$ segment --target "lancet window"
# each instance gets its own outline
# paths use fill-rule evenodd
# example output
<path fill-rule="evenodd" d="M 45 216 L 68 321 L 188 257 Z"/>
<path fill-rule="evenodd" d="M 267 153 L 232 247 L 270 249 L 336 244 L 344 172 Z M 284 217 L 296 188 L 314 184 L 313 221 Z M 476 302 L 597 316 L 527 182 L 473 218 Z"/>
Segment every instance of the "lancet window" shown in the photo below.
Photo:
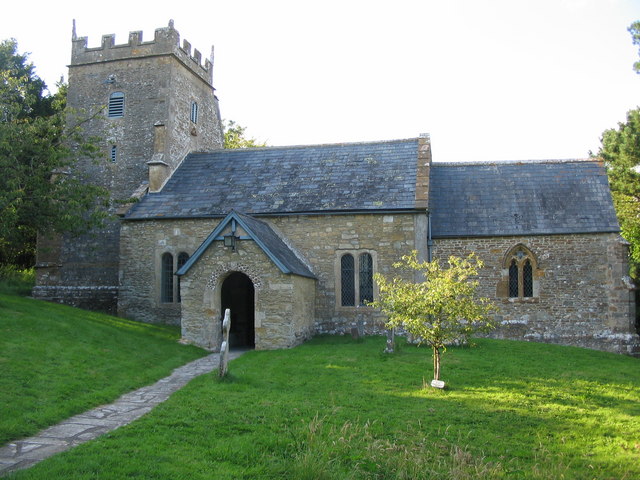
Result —
<path fill-rule="evenodd" d="M 508 296 L 511 298 L 529 298 L 534 297 L 535 286 L 534 271 L 536 266 L 536 262 L 532 252 L 522 245 L 518 245 L 511 250 L 506 257 L 506 261 L 508 270 Z"/>

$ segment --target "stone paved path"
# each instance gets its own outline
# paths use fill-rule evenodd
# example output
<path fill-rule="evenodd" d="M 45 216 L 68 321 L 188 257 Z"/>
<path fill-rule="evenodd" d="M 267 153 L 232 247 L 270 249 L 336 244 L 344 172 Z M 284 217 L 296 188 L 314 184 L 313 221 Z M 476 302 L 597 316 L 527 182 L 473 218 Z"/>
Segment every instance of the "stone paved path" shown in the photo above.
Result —
<path fill-rule="evenodd" d="M 211 371 L 219 366 L 219 354 L 211 354 L 174 370 L 171 375 L 153 384 L 125 394 L 113 403 L 99 407 L 68 419 L 44 430 L 32 437 L 12 442 L 0 448 L 0 476 L 12 471 L 27 468 L 42 460 L 130 423 L 148 412 L 194 378 Z M 236 358 L 245 352 L 240 350 L 229 352 L 229 360 Z"/>

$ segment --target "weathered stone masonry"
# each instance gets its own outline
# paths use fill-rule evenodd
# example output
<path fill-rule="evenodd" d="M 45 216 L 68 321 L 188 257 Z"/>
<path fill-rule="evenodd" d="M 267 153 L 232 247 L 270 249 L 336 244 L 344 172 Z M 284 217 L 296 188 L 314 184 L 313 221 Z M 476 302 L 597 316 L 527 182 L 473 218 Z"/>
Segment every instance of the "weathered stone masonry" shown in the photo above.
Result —
<path fill-rule="evenodd" d="M 223 305 L 233 305 L 240 329 L 231 332 L 247 346 L 260 349 L 289 348 L 318 333 L 342 334 L 363 323 L 366 334 L 382 332 L 384 318 L 379 312 L 359 304 L 378 293 L 370 280 L 374 272 L 396 274 L 391 265 L 415 248 L 422 260 L 476 252 L 486 265 L 481 271 L 481 294 L 498 303 L 499 337 L 567 344 L 640 355 L 640 340 L 634 329 L 633 287 L 627 275 L 627 247 L 621 238 L 603 164 L 595 161 L 432 163 L 429 135 L 393 141 L 231 150 L 222 149 L 222 125 L 213 86 L 212 58 L 206 59 L 179 36 L 172 23 L 155 31 L 153 40 L 143 41 L 141 32 L 131 32 L 126 44 L 117 45 L 112 35 L 103 36 L 101 46 L 89 49 L 86 37 L 77 37 L 74 24 L 68 98 L 70 120 L 89 116 L 84 133 L 100 137 L 105 159 L 101 162 L 82 161 L 73 173 L 108 189 L 117 203 L 111 209 L 121 217 L 102 230 L 79 238 L 39 238 L 35 297 L 113 312 L 144 322 L 181 324 L 183 340 L 215 350 L 219 347 Z M 122 100 L 122 114 L 110 115 L 105 107 L 113 94 Z"/>
<path fill-rule="evenodd" d="M 81 162 L 72 173 L 109 190 L 114 204 L 111 213 L 116 213 L 121 201 L 144 194 L 148 177 L 148 162 L 166 166 L 167 176 L 190 151 L 218 148 L 222 145 L 222 130 L 218 105 L 212 84 L 212 58 L 203 60 L 202 55 L 185 40 L 181 45 L 179 36 L 171 21 L 168 27 L 157 29 L 152 40 L 143 42 L 142 32 L 131 32 L 126 44 L 116 44 L 114 35 L 104 35 L 100 47 L 88 47 L 88 37 L 77 37 L 74 25 L 67 104 L 70 125 L 81 120 L 84 136 L 100 139 L 99 144 L 105 155 L 99 162 L 87 159 Z M 120 222 L 111 221 L 102 231 L 79 237 L 39 238 L 37 264 L 37 286 L 32 293 L 38 298 L 59 301 L 81 307 L 115 313 L 117 302 L 120 232 Z M 124 116 L 109 118 L 106 108 L 109 98 L 115 91 L 124 94 Z M 198 104 L 198 122 L 192 122 L 190 116 L 192 103 Z"/>
<path fill-rule="evenodd" d="M 497 318 L 502 325 L 492 337 L 530 340 L 600 349 L 629 354 L 634 353 L 633 302 L 629 300 L 631 293 L 624 268 L 626 246 L 618 234 L 570 235 L 450 239 L 439 239 L 434 242 L 434 257 L 445 259 L 451 255 L 466 255 L 474 251 L 486 264 L 480 273 L 480 294 L 494 300 L 499 308 Z M 510 298 L 504 284 L 508 275 L 503 262 L 504 255 L 513 247 L 521 243 L 536 256 L 537 266 L 534 277 L 537 284 L 532 298 Z"/>
<path fill-rule="evenodd" d="M 374 251 L 376 272 L 390 273 L 394 262 L 407 251 L 414 249 L 415 217 L 409 214 L 383 215 L 362 214 L 358 215 L 299 215 L 263 218 L 280 231 L 297 250 L 302 251 L 317 278 L 313 285 L 315 301 L 310 311 L 311 333 L 344 333 L 360 320 L 366 322 L 366 330 L 371 333 L 381 331 L 383 318 L 378 312 L 368 307 L 341 307 L 336 299 L 336 262 L 343 251 Z M 185 322 L 185 305 L 214 294 L 219 282 L 207 287 L 211 279 L 232 271 L 241 271 L 255 277 L 267 278 L 247 271 L 249 265 L 261 272 L 269 262 L 256 252 L 252 241 L 240 241 L 237 253 L 229 253 L 224 257 L 226 250 L 218 243 L 213 249 L 218 255 L 209 254 L 198 262 L 199 267 L 196 272 L 181 280 L 182 303 L 161 303 L 159 294 L 160 272 L 160 257 L 167 251 L 175 257 L 183 250 L 191 255 L 218 224 L 219 219 L 128 221 L 122 227 L 119 315 L 150 322 L 180 323 L 181 313 Z M 278 296 L 268 296 L 271 302 L 277 302 L 281 312 L 291 310 L 291 299 L 284 295 L 285 289 L 281 289 Z M 201 321 L 207 321 L 209 315 L 219 316 L 223 313 L 205 306 L 206 312 L 194 313 L 197 309 L 189 309 L 190 315 L 201 315 Z M 282 284 L 284 276 L 269 264 L 269 278 L 274 275 L 279 276 L 278 284 Z M 263 349 L 273 345 L 273 340 L 260 340 Z M 278 308 L 268 309 L 269 315 L 280 315 Z M 206 301 L 211 304 L 213 296 Z M 192 340 L 194 335 L 185 335 Z M 307 282 L 303 278 L 296 282 Z M 265 317 L 266 324 L 271 320 Z"/>

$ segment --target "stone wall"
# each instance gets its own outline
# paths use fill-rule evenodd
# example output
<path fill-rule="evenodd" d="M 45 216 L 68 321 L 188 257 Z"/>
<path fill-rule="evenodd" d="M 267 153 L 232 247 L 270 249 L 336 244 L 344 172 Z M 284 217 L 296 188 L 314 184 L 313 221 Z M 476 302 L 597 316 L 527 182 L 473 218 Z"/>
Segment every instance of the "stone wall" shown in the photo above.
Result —
<path fill-rule="evenodd" d="M 114 315 L 117 313 L 116 308 L 118 296 L 118 290 L 116 286 L 56 286 L 37 286 L 33 288 L 33 297 L 88 310 L 99 311 Z"/>
<path fill-rule="evenodd" d="M 255 297 L 255 349 L 271 349 L 288 348 L 299 344 L 313 335 L 313 307 L 315 295 L 315 280 L 282 273 L 253 240 L 242 241 L 235 252 L 224 246 L 221 241 L 214 242 L 206 252 L 181 280 L 182 302 L 182 337 L 184 341 L 217 351 L 221 342 L 221 332 L 220 327 L 223 316 L 221 305 L 221 287 L 226 277 L 232 272 L 241 272 L 249 277 L 254 287 Z"/>
<path fill-rule="evenodd" d="M 116 199 L 127 199 L 147 177 L 147 163 L 156 152 L 164 153 L 163 161 L 173 170 L 189 152 L 222 148 L 222 130 L 219 110 L 212 83 L 212 63 L 208 59 L 202 67 L 200 52 L 193 56 L 188 41 L 181 48 L 179 34 L 170 23 L 169 27 L 157 29 L 153 41 L 142 42 L 142 32 L 131 32 L 127 43 L 116 46 L 114 36 L 104 35 L 101 47 L 87 48 L 87 37 L 74 39 L 71 63 L 69 67 L 69 84 L 68 99 L 70 122 L 83 121 L 83 135 L 100 139 L 105 161 L 97 163 L 89 160 L 82 162 L 80 169 L 90 181 L 108 188 Z M 108 118 L 105 107 L 112 92 L 124 92 L 124 116 L 120 118 Z M 165 129 L 162 145 L 155 144 L 156 136 L 154 125 L 163 125 Z M 198 103 L 198 121 L 195 125 L 190 120 L 191 102 Z M 110 158 L 110 152 L 113 145 L 117 146 L 117 158 L 114 163 Z"/>
<path fill-rule="evenodd" d="M 445 259 L 450 255 L 464 256 L 471 252 L 476 252 L 486 265 L 480 272 L 480 294 L 495 301 L 499 309 L 497 318 L 502 326 L 493 333 L 495 337 L 572 345 L 629 354 L 640 353 L 640 342 L 634 328 L 634 310 L 626 260 L 626 245 L 617 234 L 578 234 L 568 235 L 450 239 L 438 239 L 434 241 L 434 258 Z M 505 263 L 505 257 L 512 247 L 522 244 L 534 254 L 536 264 L 534 270 L 534 293 L 532 298 L 509 298 L 505 283 L 508 279 L 508 267 Z"/>
<path fill-rule="evenodd" d="M 74 33 L 67 102 L 69 125 L 81 124 L 84 138 L 95 138 L 103 154 L 99 160 L 81 158 L 72 174 L 108 190 L 114 203 L 110 212 L 115 214 L 123 201 L 131 198 L 148 179 L 148 162 L 153 160 L 167 165 L 167 174 L 174 170 L 189 152 L 215 149 L 222 147 L 222 128 L 217 99 L 212 85 L 212 59 L 202 62 L 201 54 L 185 40 L 181 47 L 179 35 L 171 22 L 168 27 L 157 29 L 152 40 L 144 43 L 141 32 L 131 32 L 127 43 L 117 45 L 112 35 L 104 36 L 100 47 L 87 48 L 87 37 L 76 38 Z M 80 237 L 39 238 L 35 297 L 60 302 L 66 290 L 70 296 L 76 290 L 61 287 L 83 287 L 82 305 L 86 307 L 92 288 L 96 296 L 95 308 L 111 312 L 116 310 L 115 301 L 106 308 L 103 290 L 118 288 L 120 238 L 119 221 L 112 221 L 105 228 Z M 109 118 L 105 109 L 110 95 L 115 92 L 124 92 L 124 117 Z M 198 122 L 192 122 L 190 116 L 192 102 L 198 103 Z M 111 159 L 111 148 L 116 146 L 116 160 Z M 73 304 L 74 298 L 68 297 L 63 302 Z"/>
<path fill-rule="evenodd" d="M 262 217 L 284 236 L 292 248 L 303 254 L 318 280 L 309 283 L 308 279 L 297 278 L 279 294 L 288 295 L 287 289 L 292 288 L 291 305 L 305 305 L 294 310 L 295 315 L 310 312 L 294 321 L 301 325 L 306 321 L 314 321 L 313 330 L 319 333 L 346 333 L 359 321 L 364 322 L 367 333 L 381 332 L 383 319 L 379 312 L 368 307 L 341 307 L 336 298 L 336 267 L 342 252 L 372 252 L 374 257 L 374 271 L 392 273 L 392 265 L 403 255 L 416 247 L 414 240 L 416 225 L 424 222 L 424 215 L 405 214 L 367 215 L 337 215 Z M 191 256 L 218 224 L 219 219 L 126 221 L 122 225 L 120 289 L 118 311 L 120 315 L 147 322 L 179 323 L 181 310 L 179 304 L 164 304 L 160 302 L 160 258 L 165 251 L 176 257 L 182 250 Z M 224 261 L 218 269 L 214 261 L 205 261 L 201 258 L 198 263 L 221 275 L 228 271 Z M 311 289 L 312 283 L 315 293 L 312 310 L 308 304 L 309 294 L 299 296 L 299 292 Z M 266 257 L 250 267 L 255 268 L 273 267 Z M 238 250 L 239 258 L 250 241 L 241 241 Z M 194 288 L 196 282 L 190 277 L 190 288 Z M 257 329 L 257 336 L 262 335 Z"/>
<path fill-rule="evenodd" d="M 426 215 L 394 213 L 392 214 L 296 216 L 276 217 L 269 219 L 306 257 L 318 279 L 315 312 L 315 332 L 320 333 L 342 334 L 350 331 L 359 321 L 363 322 L 367 334 L 379 333 L 383 331 L 384 317 L 376 310 L 369 307 L 343 307 L 339 305 L 339 289 L 336 284 L 339 279 L 339 259 L 342 254 L 348 252 L 368 252 L 373 254 L 374 262 L 374 272 L 389 274 L 395 273 L 392 264 L 400 260 L 401 256 L 414 249 L 424 251 L 424 244 L 415 245 L 415 232 L 426 220 Z"/>
<path fill-rule="evenodd" d="M 559 343 L 624 353 L 640 352 L 640 343 L 635 333 L 632 294 L 626 273 L 626 245 L 617 234 L 588 234 L 521 237 L 434 239 L 433 257 L 445 259 L 450 255 L 466 255 L 474 250 L 486 264 L 480 274 L 480 293 L 496 302 L 499 308 L 497 317 L 502 326 L 494 333 L 496 337 Z M 256 311 L 256 330 L 258 342 L 269 342 L 268 337 L 280 338 L 307 337 L 309 332 L 339 334 L 347 333 L 359 322 L 363 322 L 367 334 L 383 332 L 384 316 L 369 307 L 343 307 L 339 305 L 339 257 L 344 252 L 370 252 L 374 259 L 374 271 L 389 275 L 398 274 L 391 265 L 414 248 L 425 258 L 425 241 L 415 242 L 414 235 L 424 238 L 425 215 L 419 214 L 380 214 L 376 215 L 335 215 L 264 217 L 306 260 L 317 278 L 317 282 L 296 277 L 282 278 L 269 284 L 269 296 L 278 297 L 278 308 Z M 176 256 L 183 250 L 191 256 L 218 223 L 219 219 L 191 220 L 125 221 L 122 228 L 121 269 L 119 311 L 121 315 L 149 322 L 179 323 L 181 310 L 179 304 L 162 304 L 159 300 L 160 256 L 167 251 Z M 527 247 L 535 260 L 533 298 L 508 298 L 508 267 L 505 256 L 517 244 Z M 207 270 L 189 278 L 191 292 L 214 274 L 225 276 L 236 259 L 211 257 L 206 260 L 200 259 L 197 266 Z M 251 261 L 242 261 L 244 271 L 252 278 L 259 276 L 282 275 L 266 256 L 255 254 Z M 244 259 L 252 242 L 241 240 L 236 257 Z M 289 332 L 280 318 L 292 311 L 289 321 L 294 327 Z M 299 293 L 314 289 L 316 294 L 312 310 L 308 305 L 310 293 Z M 275 344 L 284 345 L 285 341 L 278 340 L 263 348 L 272 348 Z M 193 309 L 183 315 L 202 315 Z M 304 321 L 313 319 L 313 326 L 306 327 Z M 300 312 L 311 312 L 299 317 L 293 317 Z M 220 295 L 210 289 L 209 295 Z M 256 274 L 246 271 L 255 268 Z"/>

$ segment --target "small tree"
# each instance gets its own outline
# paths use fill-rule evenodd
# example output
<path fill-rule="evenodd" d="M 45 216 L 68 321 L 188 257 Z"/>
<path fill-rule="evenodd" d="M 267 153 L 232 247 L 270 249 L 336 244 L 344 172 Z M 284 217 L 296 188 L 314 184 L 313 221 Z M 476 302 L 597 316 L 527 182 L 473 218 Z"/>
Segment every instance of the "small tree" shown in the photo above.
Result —
<path fill-rule="evenodd" d="M 232 120 L 223 120 L 224 140 L 224 149 L 237 149 L 248 148 L 263 147 L 267 144 L 263 142 L 259 142 L 253 138 L 246 138 L 245 136 L 246 128 L 238 124 Z"/>
<path fill-rule="evenodd" d="M 496 327 L 490 314 L 495 308 L 489 299 L 478 297 L 476 293 L 479 281 L 471 279 L 483 265 L 474 253 L 465 258 L 450 256 L 447 267 L 442 267 L 437 259 L 431 262 L 420 262 L 417 258 L 417 252 L 413 251 L 410 255 L 405 256 L 393 267 L 419 273 L 425 280 L 421 282 L 413 282 L 397 277 L 390 280 L 380 274 L 373 276 L 379 287 L 379 298 L 371 305 L 382 310 L 388 317 L 387 328 L 402 327 L 421 342 L 432 346 L 433 355 L 434 380 L 440 380 L 441 355 L 449 343 L 466 339 L 475 332 L 486 332 Z"/>

